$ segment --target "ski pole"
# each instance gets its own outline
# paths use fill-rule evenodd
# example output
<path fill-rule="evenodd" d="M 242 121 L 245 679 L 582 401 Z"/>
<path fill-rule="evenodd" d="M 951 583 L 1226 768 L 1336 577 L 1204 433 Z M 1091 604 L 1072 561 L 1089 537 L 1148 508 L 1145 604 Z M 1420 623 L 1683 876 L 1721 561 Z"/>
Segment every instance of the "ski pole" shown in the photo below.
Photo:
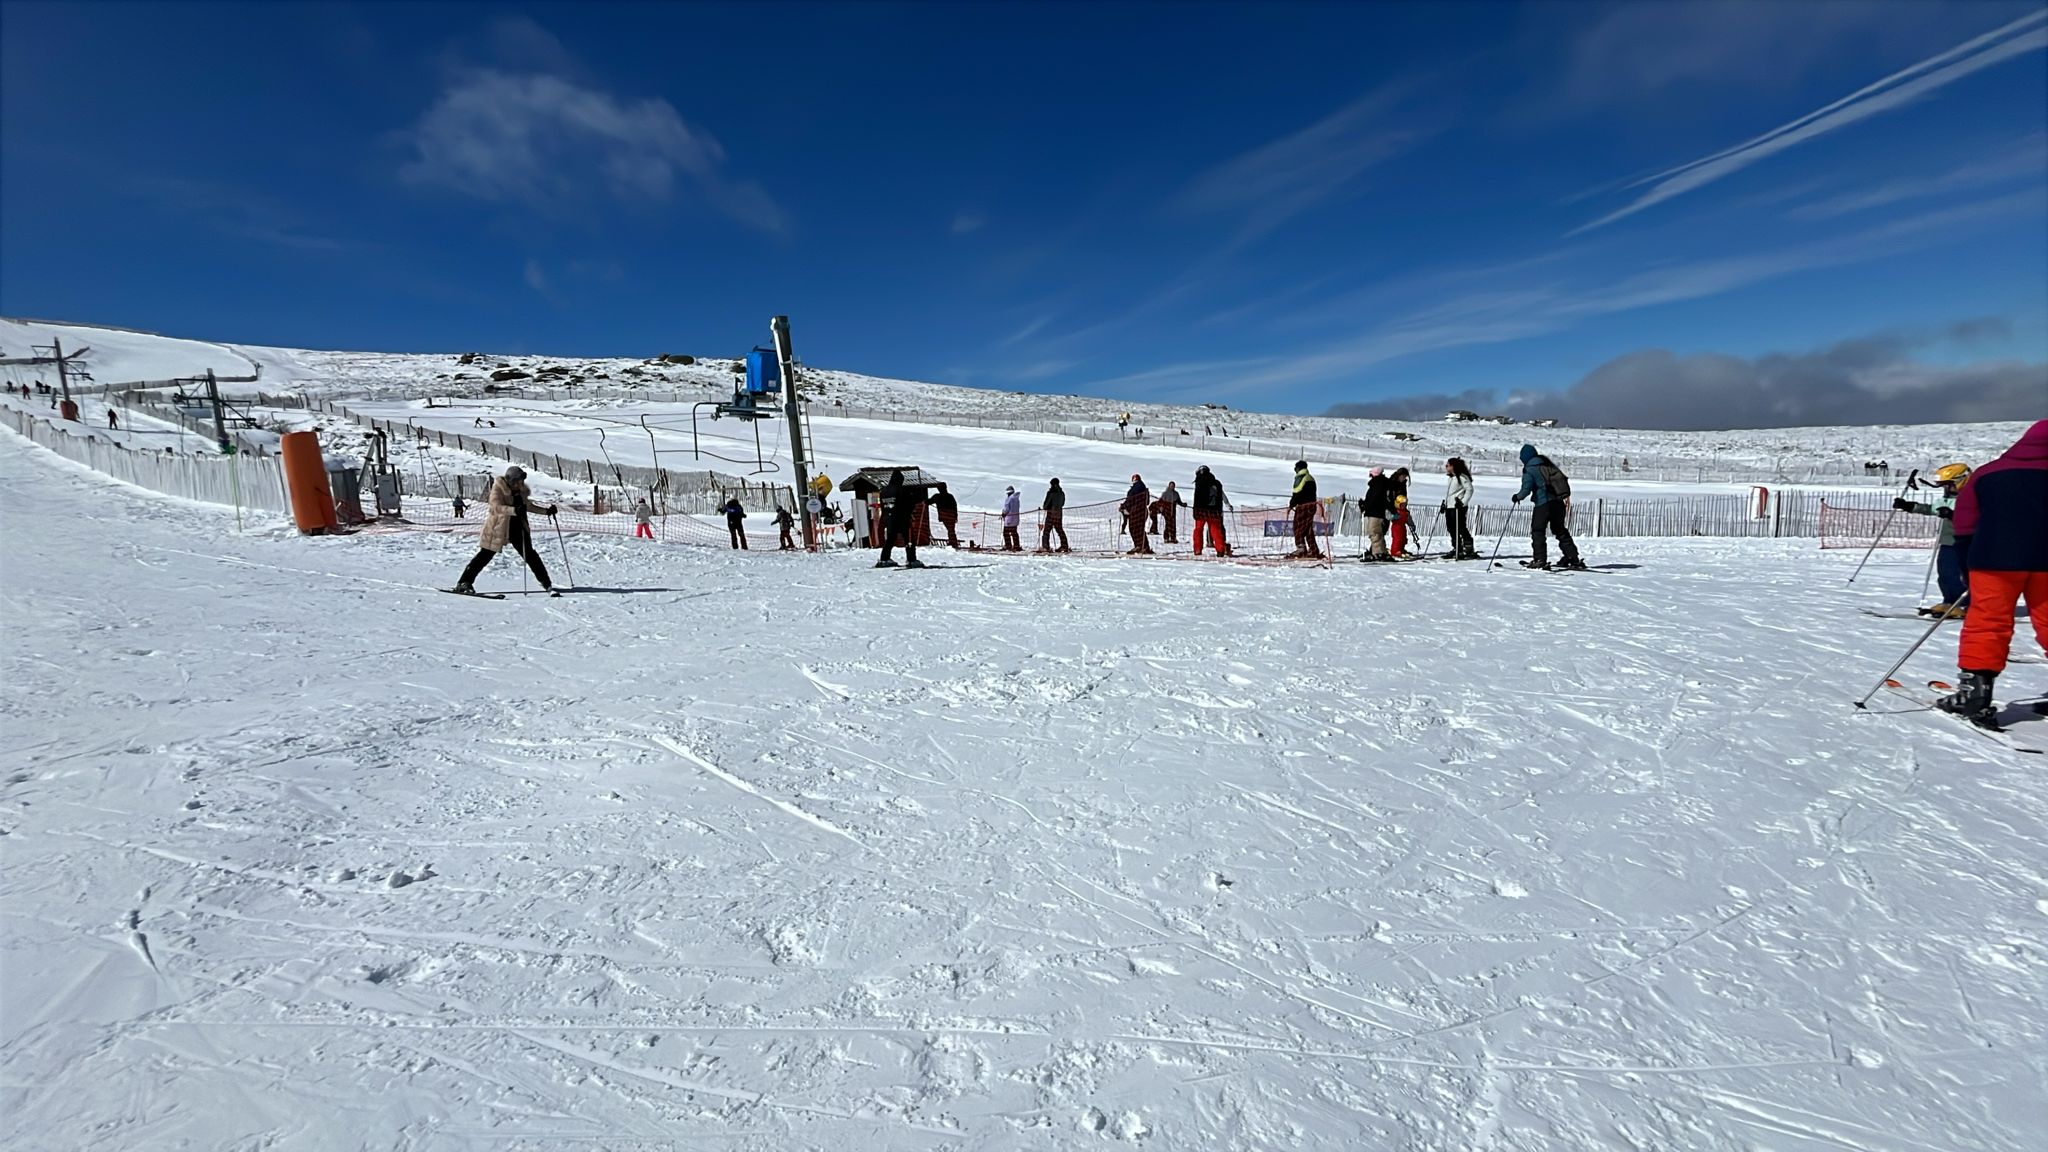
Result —
<path fill-rule="evenodd" d="M 1512 518 L 1513 505 L 1503 521 L 1501 532 L 1497 537 L 1489 567 L 1498 567 L 1498 557 L 1500 549 Z"/>
<path fill-rule="evenodd" d="M 1921 602 L 1924 603 L 1928 588 L 1935 570 L 1935 562 L 1939 553 L 1940 547 L 1938 542 L 1931 547 L 1928 567 L 1923 579 L 1923 589 L 1921 595 Z"/>
<path fill-rule="evenodd" d="M 1855 702 L 1856 709 L 1865 709 L 1868 701 L 1880 690 L 1889 684 L 1892 678 L 1903 666 L 1934 634 L 1937 629 L 1954 615 L 1969 598 L 1967 592 L 1956 603 L 1950 604 L 1926 631 L 1864 696 Z"/>
<path fill-rule="evenodd" d="M 558 517 L 551 515 L 550 518 L 556 529 L 560 549 L 563 557 L 564 573 L 568 580 L 569 587 L 573 589 L 576 587 L 564 537 L 560 526 Z"/>
<path fill-rule="evenodd" d="M 1849 585 L 1853 583 L 1883 538 L 1898 510 L 1895 503 L 1880 528 L 1870 547 L 1848 580 Z M 1918 469 L 1913 469 L 1909 476 L 1897 499 L 1903 499 L 1905 493 L 1914 487 Z"/>

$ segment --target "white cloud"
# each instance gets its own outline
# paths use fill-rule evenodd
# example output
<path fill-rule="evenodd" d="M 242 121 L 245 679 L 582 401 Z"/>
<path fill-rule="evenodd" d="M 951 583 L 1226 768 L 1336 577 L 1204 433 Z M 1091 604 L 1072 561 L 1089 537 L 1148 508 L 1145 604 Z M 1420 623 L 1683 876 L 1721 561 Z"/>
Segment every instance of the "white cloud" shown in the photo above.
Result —
<path fill-rule="evenodd" d="M 1410 92 L 1408 86 L 1395 83 L 1360 98 L 1311 125 L 1235 156 L 1196 178 L 1173 203 L 1176 210 L 1189 216 L 1241 211 L 1245 216 L 1243 241 L 1262 235 L 1356 183 L 1366 172 L 1439 130 L 1432 126 L 1389 123 L 1389 119 Z"/>
<path fill-rule="evenodd" d="M 2036 135 L 2010 144 L 1998 155 L 1930 177 L 1893 180 L 1858 191 L 1796 207 L 1787 213 L 1790 218 L 1808 220 L 1831 218 L 1901 202 L 1938 197 L 2032 177 L 2037 184 L 2048 178 L 2048 136 Z"/>
<path fill-rule="evenodd" d="M 1653 185 L 1632 203 L 1574 230 L 1573 234 L 1599 228 L 1716 181 L 1782 151 L 1876 115 L 1909 104 L 1975 72 L 2048 45 L 2048 10 L 2036 10 L 1999 28 L 1922 61 L 1745 142 L 1635 181 L 1630 187 Z"/>
<path fill-rule="evenodd" d="M 548 281 L 543 268 L 536 259 L 529 257 L 525 264 L 523 276 L 525 283 L 536 292 L 545 295 L 548 290 Z"/>
<path fill-rule="evenodd" d="M 407 181 L 446 188 L 480 199 L 555 208 L 584 201 L 594 189 L 623 202 L 667 202 L 684 182 L 718 212 L 764 231 L 779 232 L 786 228 L 782 211 L 759 185 L 727 175 L 725 150 L 715 137 L 687 123 L 670 103 L 661 99 L 624 99 L 553 72 L 466 67 L 454 69 L 448 86 L 403 136 L 414 156 L 400 171 Z M 539 27 L 500 26 L 500 41 L 511 35 L 526 57 L 562 61 L 559 45 Z"/>
<path fill-rule="evenodd" d="M 1591 319 L 1720 295 L 1802 272 L 1869 261 L 1928 246 L 1964 229 L 2035 216 L 2040 212 L 2039 192 L 2028 190 L 1925 213 L 1831 239 L 1795 246 L 1645 270 L 1605 283 L 1575 283 L 1561 275 L 1548 280 L 1464 293 L 1369 328 L 1353 337 L 1300 349 L 1288 355 L 1192 364 L 1096 384 L 1095 388 L 1168 380 L 1185 386 L 1180 391 L 1212 397 L 1253 392 L 1273 387 L 1342 380 L 1404 357 L 1449 349 L 1505 343 L 1561 331 Z"/>
<path fill-rule="evenodd" d="M 979 230 L 987 224 L 985 218 L 977 213 L 963 211 L 955 216 L 949 229 L 953 235 L 965 235 Z"/>

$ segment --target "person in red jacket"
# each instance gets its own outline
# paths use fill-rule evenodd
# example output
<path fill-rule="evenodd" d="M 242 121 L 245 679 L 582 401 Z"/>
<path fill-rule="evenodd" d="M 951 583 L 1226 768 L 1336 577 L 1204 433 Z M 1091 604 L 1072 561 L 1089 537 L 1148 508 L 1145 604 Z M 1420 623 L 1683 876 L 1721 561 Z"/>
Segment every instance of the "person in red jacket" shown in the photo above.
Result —
<path fill-rule="evenodd" d="M 1951 519 L 1958 558 L 1967 575 L 1969 608 L 1963 627 L 1958 659 L 1962 682 L 1956 692 L 1938 701 L 1941 708 L 1984 726 L 1995 726 L 1994 681 L 2007 665 L 2017 603 L 2024 597 L 2035 637 L 2048 654 L 2048 420 L 2036 421 L 2007 452 L 1971 475 L 1959 493 Z"/>

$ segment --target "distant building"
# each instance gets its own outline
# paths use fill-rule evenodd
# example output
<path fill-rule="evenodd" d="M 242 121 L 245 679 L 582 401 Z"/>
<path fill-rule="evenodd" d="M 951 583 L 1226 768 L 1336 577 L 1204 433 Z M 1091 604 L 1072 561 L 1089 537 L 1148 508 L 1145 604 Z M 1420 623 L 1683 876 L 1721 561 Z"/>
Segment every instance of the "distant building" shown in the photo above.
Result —
<path fill-rule="evenodd" d="M 1542 428 L 1553 428 L 1558 426 L 1558 420 L 1555 418 L 1538 418 L 1529 421 L 1530 426 Z"/>
<path fill-rule="evenodd" d="M 1505 426 L 1514 424 L 1515 420 L 1511 417 L 1503 415 L 1496 415 L 1485 418 L 1485 422 L 1497 425 Z"/>
<path fill-rule="evenodd" d="M 1477 413 L 1466 410 L 1452 410 L 1445 415 L 1444 422 L 1474 422 L 1480 419 Z"/>

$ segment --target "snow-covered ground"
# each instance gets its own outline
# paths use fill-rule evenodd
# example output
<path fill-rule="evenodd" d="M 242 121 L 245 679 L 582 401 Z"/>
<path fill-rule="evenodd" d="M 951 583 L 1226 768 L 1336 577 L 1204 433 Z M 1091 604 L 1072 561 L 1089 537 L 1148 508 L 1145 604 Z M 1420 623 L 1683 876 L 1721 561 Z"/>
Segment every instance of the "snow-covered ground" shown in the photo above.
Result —
<path fill-rule="evenodd" d="M 1920 553 L 1882 553 L 1845 589 L 1856 556 L 1773 542 L 1601 541 L 1586 576 L 1442 564 L 1292 569 L 988 557 L 922 573 L 876 573 L 857 554 L 781 555 L 573 540 L 577 596 L 474 601 L 439 595 L 473 546 L 453 536 L 234 534 L 229 513 L 123 489 L 0 433 L 0 698 L 9 762 L 0 781 L 0 1143 L 9 1148 L 854 1149 L 2035 1149 L 2048 1119 L 2048 784 L 2042 765 L 1887 694 L 1866 714 L 1849 707 L 1920 629 L 1862 611 L 1910 605 L 1925 571 Z M 2016 664 L 2002 694 L 2040 697 L 2048 667 Z M 1906 668 L 1916 681 L 1951 672 L 1943 639 Z M 517 593 L 522 577 L 502 558 L 483 584 Z M 965 468 L 934 438 L 934 469 Z"/>

